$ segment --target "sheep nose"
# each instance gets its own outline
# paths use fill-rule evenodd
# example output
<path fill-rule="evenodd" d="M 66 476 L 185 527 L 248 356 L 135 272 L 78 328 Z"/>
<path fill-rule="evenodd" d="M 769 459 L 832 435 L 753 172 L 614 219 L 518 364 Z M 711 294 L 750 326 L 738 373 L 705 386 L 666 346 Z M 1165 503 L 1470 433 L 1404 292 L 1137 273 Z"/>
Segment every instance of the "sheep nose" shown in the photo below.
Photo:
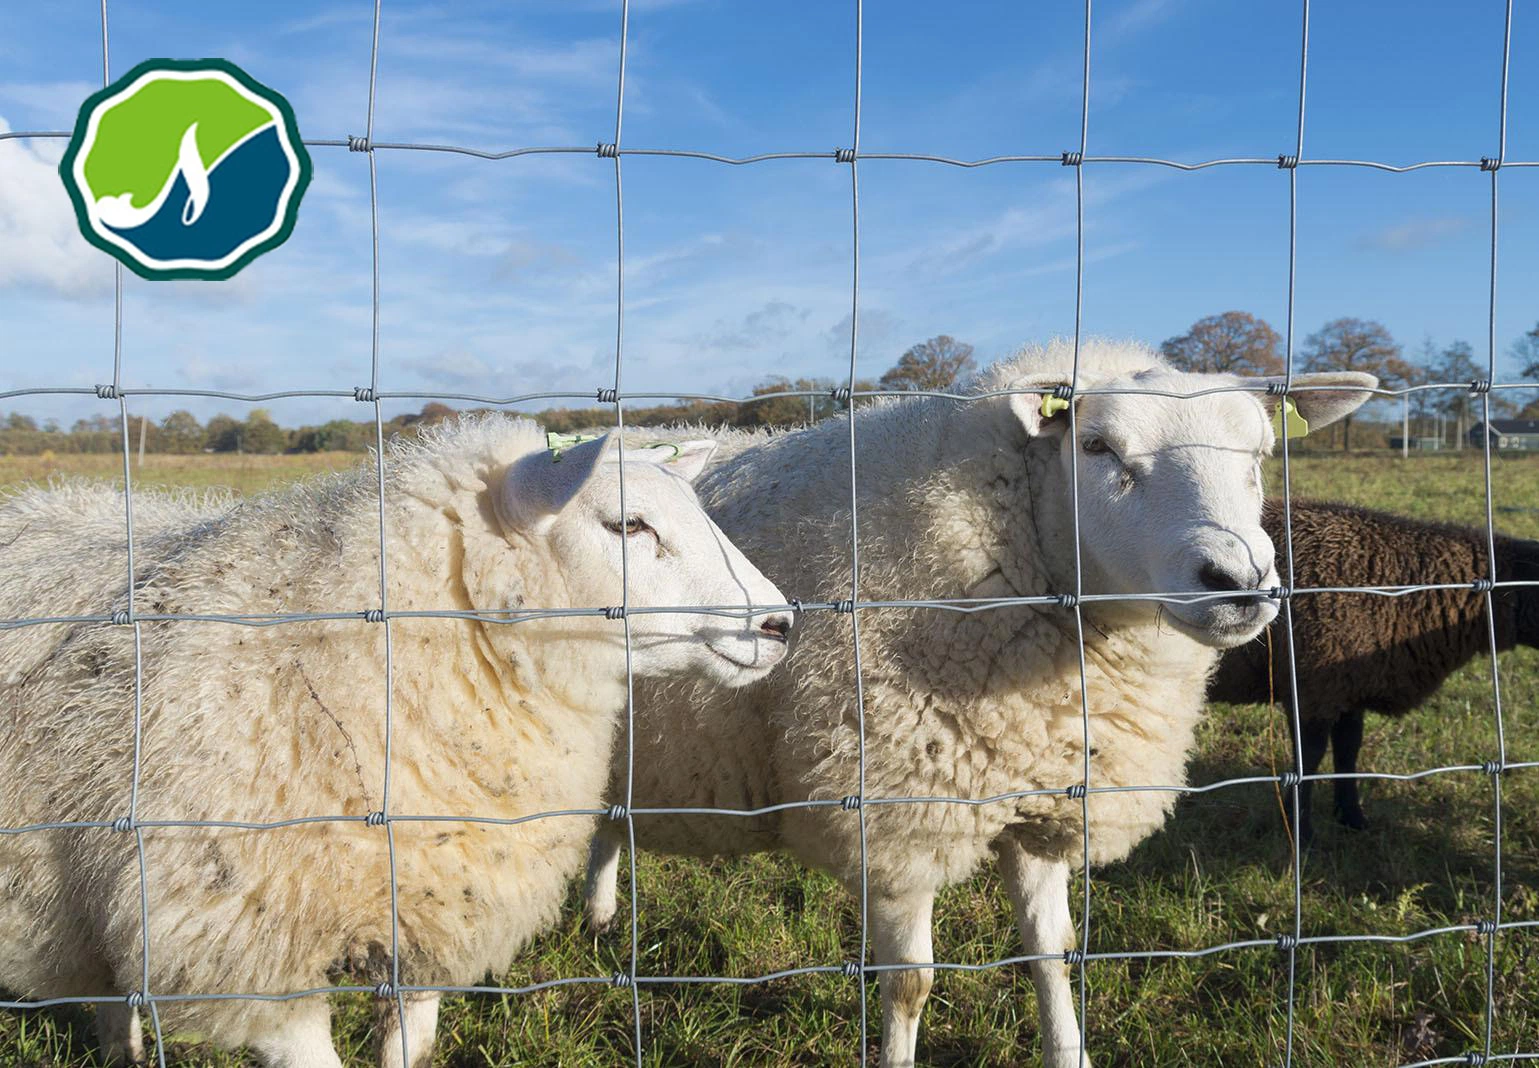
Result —
<path fill-rule="evenodd" d="M 1203 587 L 1213 592 L 1244 590 L 1254 588 L 1251 584 L 1237 577 L 1211 561 L 1204 564 L 1199 572 L 1198 578 Z"/>
<path fill-rule="evenodd" d="M 771 640 L 786 642 L 792 624 L 791 617 L 785 614 L 776 614 L 768 617 L 760 624 L 759 629 L 763 636 Z"/>

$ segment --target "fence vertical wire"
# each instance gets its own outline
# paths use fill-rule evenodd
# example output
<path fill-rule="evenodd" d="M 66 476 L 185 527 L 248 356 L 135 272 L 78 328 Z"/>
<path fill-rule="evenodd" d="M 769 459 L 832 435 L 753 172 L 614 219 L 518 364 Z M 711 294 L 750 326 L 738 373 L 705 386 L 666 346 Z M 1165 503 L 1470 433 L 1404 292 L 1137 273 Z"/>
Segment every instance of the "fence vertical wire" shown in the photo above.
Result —
<path fill-rule="evenodd" d="M 1068 425 L 1070 466 L 1071 543 L 1073 547 L 1073 587 L 1072 596 L 1082 724 L 1082 781 L 1080 787 L 1082 900 L 1077 969 L 1079 984 L 1078 1036 L 1081 1061 L 1088 1056 L 1088 965 L 1092 903 L 1090 797 L 1092 751 L 1089 694 L 1086 666 L 1082 599 L 1084 595 L 1079 486 L 1079 460 L 1077 411 L 1083 337 L 1084 255 L 1084 160 L 1088 145 L 1088 120 L 1091 82 L 1092 0 L 1085 0 L 1083 8 L 1084 26 L 1079 147 L 1072 159 L 1075 182 L 1075 287 L 1073 357 L 1069 386 Z M 1064 163 L 1072 162 L 1066 154 Z"/>
<path fill-rule="evenodd" d="M 1484 427 L 1482 452 L 1488 580 L 1484 601 L 1489 647 L 1496 755 L 1492 771 L 1493 837 L 1492 912 L 1487 941 L 1486 1006 L 1482 1053 L 1488 1063 L 1492 1057 L 1496 1009 L 1496 945 L 1500 930 L 1503 904 L 1503 839 L 1502 780 L 1507 758 L 1495 610 L 1495 584 L 1498 580 L 1495 546 L 1490 384 L 1496 380 L 1496 319 L 1498 294 L 1499 196 L 1500 168 L 1506 153 L 1509 72 L 1513 2 L 1506 0 L 1500 73 L 1497 152 L 1490 167 L 1490 240 L 1487 374 L 1480 392 Z"/>
<path fill-rule="evenodd" d="M 854 0 L 854 86 L 852 124 L 852 144 L 848 160 L 850 171 L 852 252 L 851 259 L 851 317 L 847 407 L 850 487 L 850 543 L 851 549 L 850 616 L 858 748 L 858 778 L 855 797 L 855 812 L 858 822 L 860 874 L 859 904 L 860 916 L 859 950 L 854 971 L 858 995 L 859 1043 L 856 1053 L 857 1066 L 865 1062 L 868 1037 L 867 975 L 869 932 L 869 884 L 866 794 L 867 747 L 862 656 L 859 613 L 860 564 L 856 410 L 855 395 L 859 332 L 860 250 L 860 208 L 858 166 L 861 126 L 863 56 L 863 0 Z"/>
<path fill-rule="evenodd" d="M 621 538 L 621 616 L 625 661 L 625 737 L 626 759 L 624 815 L 629 856 L 629 954 L 627 971 L 613 980 L 629 990 L 632 1010 L 634 1055 L 637 1068 L 641 1068 L 644 1056 L 642 1020 L 637 976 L 639 960 L 639 914 L 638 873 L 634 816 L 631 811 L 634 799 L 635 728 L 633 652 L 629 606 L 629 538 Z M 622 0 L 613 141 L 607 146 L 599 145 L 599 154 L 612 156 L 615 183 L 616 253 L 616 297 L 614 387 L 616 449 L 619 460 L 618 500 L 622 522 L 628 516 L 624 459 L 624 402 L 622 397 L 625 307 L 624 202 L 620 148 L 622 141 L 629 27 L 629 0 Z"/>

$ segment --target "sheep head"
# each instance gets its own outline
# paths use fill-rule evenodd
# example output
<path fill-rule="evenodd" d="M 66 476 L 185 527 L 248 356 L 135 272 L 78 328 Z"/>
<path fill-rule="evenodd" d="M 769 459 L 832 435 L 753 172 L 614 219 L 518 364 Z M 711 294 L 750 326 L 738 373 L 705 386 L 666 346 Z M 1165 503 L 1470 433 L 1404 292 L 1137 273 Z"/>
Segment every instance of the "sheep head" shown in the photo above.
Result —
<path fill-rule="evenodd" d="M 1281 396 L 1232 389 L 1264 390 L 1269 380 L 1182 372 L 1157 364 L 1094 383 L 1094 392 L 1082 389 L 1070 404 L 1052 393 L 1068 377 L 1058 372 L 1012 382 L 1011 409 L 1036 448 L 1055 448 L 1054 485 L 1034 490 L 1036 515 L 1045 540 L 1057 546 L 1057 573 L 1072 576 L 1073 527 L 1070 478 L 1077 471 L 1081 568 L 1084 594 L 1184 594 L 1164 603 L 1163 618 L 1179 631 L 1207 645 L 1225 649 L 1249 641 L 1275 617 L 1278 605 L 1264 594 L 1279 583 L 1273 545 L 1261 525 L 1262 461 L 1275 446 L 1274 418 Z M 1362 373 L 1294 375 L 1289 398 L 1312 429 L 1350 414 L 1367 399 L 1378 380 Z M 1159 600 L 1097 602 L 1096 618 L 1110 624 L 1147 622 L 1159 612 Z"/>
<path fill-rule="evenodd" d="M 546 603 L 525 603 L 526 608 L 611 608 L 622 604 L 622 577 L 628 594 L 628 624 L 600 617 L 568 616 L 491 629 L 494 640 L 518 640 L 543 677 L 577 676 L 600 684 L 625 680 L 625 626 L 630 634 L 630 666 L 634 676 L 705 676 L 732 687 L 755 681 L 784 657 L 792 618 L 785 610 L 750 611 L 757 606 L 784 605 L 786 597 L 750 563 L 704 512 L 691 485 L 716 447 L 712 441 L 691 441 L 651 448 L 628 446 L 624 458 L 625 510 L 620 501 L 621 461 L 610 435 L 556 453 L 541 449 L 512 462 L 492 489 L 494 511 L 511 552 L 523 556 L 518 574 L 541 573 L 537 584 Z M 675 607 L 683 611 L 648 613 L 636 609 Z"/>

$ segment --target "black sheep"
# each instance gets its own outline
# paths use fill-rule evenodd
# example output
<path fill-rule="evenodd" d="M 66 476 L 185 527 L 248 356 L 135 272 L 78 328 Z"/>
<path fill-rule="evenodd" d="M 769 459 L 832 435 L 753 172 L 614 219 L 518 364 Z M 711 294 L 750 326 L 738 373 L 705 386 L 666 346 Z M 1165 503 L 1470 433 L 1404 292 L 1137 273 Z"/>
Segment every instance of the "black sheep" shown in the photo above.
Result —
<path fill-rule="evenodd" d="M 1484 530 L 1430 523 L 1337 503 L 1294 500 L 1292 510 L 1295 588 L 1457 583 L 1462 588 L 1410 593 L 1398 597 L 1343 593 L 1298 594 L 1292 601 L 1304 773 L 1315 774 L 1329 746 L 1337 774 L 1356 773 L 1365 710 L 1398 717 L 1421 704 L 1459 667 L 1490 650 L 1484 594 L 1472 588 L 1474 581 L 1490 576 Z M 1270 699 L 1265 636 L 1223 656 L 1208 693 L 1209 700 L 1256 703 Z M 1497 649 L 1539 645 L 1539 586 L 1498 588 L 1493 599 Z M 1496 537 L 1496 576 L 1499 582 L 1539 580 L 1539 542 Z M 1271 693 L 1288 706 L 1287 631 L 1281 616 L 1272 627 Z M 1350 828 L 1366 828 L 1355 778 L 1333 779 L 1336 817 Z M 1282 502 L 1267 501 L 1262 522 L 1277 547 L 1281 573 L 1284 539 Z M 1311 839 L 1310 779 L 1300 784 L 1301 838 Z"/>

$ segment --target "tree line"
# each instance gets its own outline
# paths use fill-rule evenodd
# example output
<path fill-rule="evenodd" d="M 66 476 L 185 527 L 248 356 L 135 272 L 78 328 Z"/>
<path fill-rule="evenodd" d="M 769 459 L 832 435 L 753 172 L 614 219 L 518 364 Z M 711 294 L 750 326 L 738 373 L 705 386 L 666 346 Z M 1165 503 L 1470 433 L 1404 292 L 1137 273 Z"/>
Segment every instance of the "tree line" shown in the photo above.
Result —
<path fill-rule="evenodd" d="M 221 413 L 202 423 L 189 411 L 178 410 L 159 421 L 129 417 L 129 449 L 137 449 L 142 434 L 146 452 L 181 454 L 209 452 L 263 454 L 366 450 L 376 442 L 374 422 L 338 419 L 289 429 L 278 426 L 267 409 L 253 408 L 242 421 Z M 1427 337 L 1411 357 L 1379 321 L 1340 317 L 1308 335 L 1295 353 L 1295 371 L 1355 370 L 1376 374 L 1385 388 L 1396 389 L 1432 382 L 1470 382 L 1484 377 L 1485 365 L 1462 339 L 1440 345 Z M 845 407 L 831 392 L 846 383 L 830 378 L 771 376 L 753 387 L 748 401 L 688 399 L 651 406 L 625 406 L 626 424 L 641 427 L 690 422 L 710 427 L 785 427 L 814 423 Z M 1281 374 L 1285 366 L 1282 338 L 1265 320 L 1243 311 L 1230 311 L 1197 320 L 1185 333 L 1165 340 L 1159 348 L 1171 365 L 1187 371 L 1252 375 Z M 14 412 L 0 422 L 0 454 L 120 452 L 124 435 L 118 418 L 102 415 L 76 421 L 68 431 L 51 422 L 41 425 L 25 414 Z M 940 334 L 909 348 L 877 381 L 856 380 L 854 389 L 949 391 L 976 369 L 973 345 Z M 1410 409 L 1419 419 L 1435 413 L 1453 419 L 1461 432 L 1475 420 L 1481 402 L 1467 390 L 1431 390 L 1411 394 Z M 615 411 L 609 406 L 549 409 L 532 416 L 550 431 L 566 433 L 613 424 Z M 384 438 L 409 434 L 456 413 L 450 406 L 430 401 L 420 412 L 397 415 L 383 424 Z M 1539 327 L 1538 323 L 1510 348 L 1524 379 L 1539 380 Z M 1520 410 L 1509 394 L 1491 393 L 1492 412 L 1510 416 Z M 1350 448 L 1352 419 L 1342 420 L 1341 447 Z M 1539 418 L 1539 400 L 1521 410 L 1522 417 Z"/>
<path fill-rule="evenodd" d="M 135 451 L 143 434 L 146 452 L 175 454 L 212 453 L 274 454 L 331 451 L 363 452 L 375 444 L 374 422 L 337 419 L 321 424 L 286 429 L 275 423 L 269 409 L 253 408 L 242 421 L 221 413 L 203 424 L 189 411 L 177 410 L 159 421 L 129 416 L 128 447 Z M 752 388 L 751 395 L 764 400 L 742 402 L 687 400 L 651 406 L 625 406 L 626 425 L 642 427 L 687 422 L 710 426 L 751 427 L 795 426 L 817 421 L 844 407 L 830 392 L 846 383 L 829 378 L 771 376 Z M 0 454 L 33 455 L 44 453 L 108 453 L 122 450 L 123 430 L 119 418 L 104 415 L 78 420 L 67 431 L 55 423 L 43 423 L 14 411 L 0 422 Z M 855 389 L 943 390 L 974 370 L 973 347 L 943 334 L 910 348 L 878 381 L 856 380 Z M 549 409 L 532 416 L 548 430 L 565 433 L 614 424 L 613 406 Z M 420 412 L 396 416 L 383 424 L 384 439 L 411 434 L 457 412 L 445 404 L 430 402 Z"/>
<path fill-rule="evenodd" d="M 1384 389 L 1399 389 L 1434 383 L 1470 383 L 1487 377 L 1487 361 L 1476 358 L 1471 344 L 1457 339 L 1441 345 L 1428 336 L 1410 357 L 1381 322 L 1356 318 L 1338 318 L 1307 336 L 1295 354 L 1295 372 L 1360 371 L 1376 375 Z M 1199 319 L 1186 333 L 1163 341 L 1160 349 L 1172 365 L 1188 371 L 1265 375 L 1282 374 L 1285 366 L 1281 337 L 1266 321 L 1242 311 L 1231 311 Z M 1424 390 L 1409 395 L 1410 412 L 1422 420 L 1433 413 L 1452 419 L 1459 437 L 1474 423 L 1483 407 L 1478 397 L 1467 390 Z M 1524 379 L 1539 380 L 1539 327 L 1538 323 L 1508 349 Z M 1508 394 L 1499 391 L 1489 394 L 1493 415 L 1539 418 L 1539 400 L 1531 400 L 1524 409 Z M 1342 448 L 1350 448 L 1352 417 L 1340 422 Z"/>

